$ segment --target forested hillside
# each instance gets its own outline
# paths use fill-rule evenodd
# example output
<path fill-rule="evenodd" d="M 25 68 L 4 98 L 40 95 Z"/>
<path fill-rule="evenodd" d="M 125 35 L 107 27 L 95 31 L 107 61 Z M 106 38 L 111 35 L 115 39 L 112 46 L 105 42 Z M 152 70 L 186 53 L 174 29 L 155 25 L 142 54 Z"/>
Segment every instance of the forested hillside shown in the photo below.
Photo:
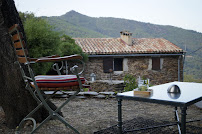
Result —
<path fill-rule="evenodd" d="M 86 16 L 74 11 L 71 11 L 61 16 L 49 17 L 45 17 L 51 25 L 54 25 L 56 31 L 62 31 L 66 34 L 72 37 L 95 38 L 112 37 L 116 37 L 114 38 L 120 37 L 120 31 L 127 30 L 133 33 L 133 38 L 164 38 L 177 45 L 183 49 L 187 51 L 187 55 L 185 63 L 185 70 L 186 74 L 193 75 L 195 78 L 202 79 L 202 33 L 197 32 L 192 30 L 187 30 L 180 28 L 172 26 L 157 25 L 153 24 L 147 23 L 131 20 L 117 18 L 107 17 L 102 17 L 98 18 Z"/>

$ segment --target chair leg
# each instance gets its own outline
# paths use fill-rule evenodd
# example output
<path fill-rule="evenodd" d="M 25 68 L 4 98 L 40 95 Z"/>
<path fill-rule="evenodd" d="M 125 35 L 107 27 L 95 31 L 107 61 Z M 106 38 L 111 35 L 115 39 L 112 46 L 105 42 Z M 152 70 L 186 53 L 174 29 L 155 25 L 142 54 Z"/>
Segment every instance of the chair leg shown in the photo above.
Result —
<path fill-rule="evenodd" d="M 20 130 L 25 121 L 30 120 L 33 122 L 33 127 L 32 131 L 36 129 L 36 122 L 34 118 L 24 118 L 20 123 L 18 127 L 16 129 L 15 134 L 20 134 Z"/>
<path fill-rule="evenodd" d="M 64 124 L 65 124 L 66 127 L 68 127 L 78 134 L 81 134 L 77 131 L 79 130 L 77 130 L 72 126 L 62 117 L 58 114 L 58 111 L 62 109 L 61 108 L 65 106 L 70 100 L 74 99 L 79 92 L 80 91 L 77 91 L 68 99 L 58 108 L 54 111 L 54 113 L 57 119 L 60 121 Z"/>
<path fill-rule="evenodd" d="M 38 130 L 38 129 L 42 127 L 42 125 L 43 125 L 53 117 L 53 115 L 49 115 L 44 121 L 43 119 L 43 123 L 42 121 L 34 130 L 32 130 L 31 134 L 32 134 Z"/>
<path fill-rule="evenodd" d="M 80 133 L 66 121 L 64 121 L 66 120 L 57 113 L 62 109 L 60 108 L 63 108 L 70 100 L 74 99 L 79 92 L 80 91 L 77 91 L 68 99 L 59 107 L 55 110 L 55 111 L 51 109 L 50 111 L 47 107 L 49 107 L 50 108 L 46 101 L 50 99 L 50 97 L 45 98 L 47 99 L 39 98 L 44 100 L 32 111 L 22 120 L 17 128 L 16 133 L 17 134 L 19 133 L 21 128 L 22 128 L 22 126 L 26 120 L 32 120 L 33 124 L 34 124 L 31 134 L 35 133 L 38 129 L 42 127 L 43 123 L 44 124 L 52 118 L 56 117 L 56 119 L 57 119 L 63 123 L 63 124 L 71 129 L 78 134 Z M 36 127 L 36 122 L 33 118 L 29 118 L 41 107 L 44 106 L 49 112 L 49 116 L 42 122 Z M 54 94 L 56 93 L 55 91 Z M 42 96 L 41 93 L 40 95 Z"/>
<path fill-rule="evenodd" d="M 62 117 L 58 114 L 56 112 L 56 118 L 60 121 L 67 127 L 68 127 L 78 134 L 81 134 L 77 131 L 79 130 L 77 130 L 72 126 Z"/>
<path fill-rule="evenodd" d="M 60 106 L 55 110 L 55 112 L 59 112 L 61 109 L 62 108 L 71 100 L 74 99 L 79 92 L 80 91 L 77 91 L 68 99 Z"/>
<path fill-rule="evenodd" d="M 16 130 L 16 133 L 19 133 L 21 128 L 22 128 L 22 124 L 23 125 L 25 121 L 30 120 L 33 122 L 33 128 L 32 132 L 36 127 L 36 122 L 34 118 L 31 118 L 32 115 L 41 107 L 42 107 L 42 105 L 38 105 L 35 109 L 30 112 L 25 118 L 23 118 Z"/>
<path fill-rule="evenodd" d="M 26 120 L 30 120 L 33 121 L 34 125 L 33 130 L 32 128 L 31 134 L 35 133 L 38 129 L 42 127 L 46 122 L 55 117 L 57 119 L 67 126 L 68 127 L 78 134 L 80 133 L 66 121 L 65 120 L 62 116 L 60 116 L 58 112 L 71 100 L 83 89 L 81 81 L 77 72 L 77 71 L 76 67 L 75 70 L 79 85 L 79 90 L 78 90 L 68 99 L 60 106 L 55 110 L 54 110 L 49 106 L 47 102 L 52 96 L 50 96 L 46 98 L 42 95 L 40 90 L 39 89 L 35 80 L 34 79 L 34 75 L 31 69 L 29 68 L 28 68 L 31 77 L 35 86 L 35 89 L 37 89 L 33 92 L 30 87 L 28 88 L 32 95 L 36 100 L 39 104 L 36 108 L 27 115 L 20 123 L 18 128 L 17 129 L 16 133 L 20 133 L 19 132 L 23 124 Z M 30 117 L 41 107 L 43 106 L 49 112 L 49 116 L 44 120 L 36 127 L 36 121 L 32 118 Z M 58 91 L 56 91 L 51 95 L 53 95 Z"/>
<path fill-rule="evenodd" d="M 32 131 L 36 132 L 34 131 L 36 131 L 36 122 L 34 118 L 31 118 L 31 117 L 37 110 L 43 106 L 42 102 L 40 103 L 39 103 L 37 107 L 33 110 L 25 117 L 23 118 L 19 125 L 16 129 L 16 133 L 18 134 L 20 131 L 25 121 L 30 120 L 33 122 L 33 127 Z M 52 97 L 48 97 L 44 100 L 47 101 Z M 53 94 L 54 95 L 56 92 L 53 93 Z"/>
<path fill-rule="evenodd" d="M 181 130 L 180 126 L 179 122 L 180 123 L 178 114 L 177 107 L 175 107 L 175 120 L 177 121 L 177 125 L 179 134 L 181 134 Z"/>
<path fill-rule="evenodd" d="M 52 110 L 50 111 L 47 109 L 49 111 L 50 115 L 40 124 L 39 125 L 38 127 L 34 129 L 31 133 L 33 133 L 37 131 L 41 126 L 52 118 L 55 117 L 60 121 L 66 126 L 68 127 L 78 134 L 80 134 L 76 129 L 69 124 L 68 123 L 65 119 L 58 114 L 58 111 L 62 110 L 60 109 L 62 108 L 71 100 L 74 98 L 75 98 L 75 96 L 80 92 L 78 91 L 77 91 L 73 94 L 75 95 L 73 95 L 68 99 L 58 108 L 54 111 Z M 49 105 L 47 103 L 44 105 Z"/>

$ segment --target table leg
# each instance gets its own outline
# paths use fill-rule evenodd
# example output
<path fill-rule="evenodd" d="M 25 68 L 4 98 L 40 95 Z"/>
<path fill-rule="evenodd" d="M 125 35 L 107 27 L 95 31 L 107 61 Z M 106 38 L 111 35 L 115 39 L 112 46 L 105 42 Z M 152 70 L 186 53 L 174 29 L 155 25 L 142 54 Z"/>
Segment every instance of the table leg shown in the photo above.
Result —
<path fill-rule="evenodd" d="M 122 99 L 118 99 L 118 134 L 122 134 Z"/>
<path fill-rule="evenodd" d="M 182 134 L 186 134 L 186 116 L 187 114 L 186 113 L 187 107 L 182 107 L 181 110 L 181 130 Z"/>

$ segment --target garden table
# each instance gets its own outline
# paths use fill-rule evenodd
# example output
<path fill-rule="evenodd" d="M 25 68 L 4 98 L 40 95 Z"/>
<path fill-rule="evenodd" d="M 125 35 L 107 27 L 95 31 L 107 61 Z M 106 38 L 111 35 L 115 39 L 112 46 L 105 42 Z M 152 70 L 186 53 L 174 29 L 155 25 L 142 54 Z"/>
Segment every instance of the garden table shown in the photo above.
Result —
<path fill-rule="evenodd" d="M 121 93 L 118 93 L 116 97 L 117 97 L 118 105 L 118 128 L 119 134 L 120 134 L 123 132 L 122 127 L 122 100 L 130 100 L 146 102 L 153 103 L 161 104 L 166 105 L 170 105 L 174 107 L 175 107 L 175 118 L 177 122 L 174 124 L 179 126 L 178 127 L 179 133 L 185 134 L 186 132 L 186 114 L 187 107 L 193 104 L 202 100 L 202 83 L 179 82 L 178 82 L 172 82 L 168 83 L 155 86 L 148 88 L 152 90 L 152 94 L 150 96 L 146 97 L 142 96 L 134 95 L 134 91 L 130 91 Z M 178 86 L 180 89 L 181 93 L 179 94 L 168 93 L 167 91 L 168 89 L 171 85 L 178 85 Z M 177 111 L 177 107 L 180 107 L 181 109 L 181 122 L 179 119 Z M 169 125 L 170 124 L 166 125 L 169 126 Z M 163 126 L 162 124 L 161 128 Z"/>

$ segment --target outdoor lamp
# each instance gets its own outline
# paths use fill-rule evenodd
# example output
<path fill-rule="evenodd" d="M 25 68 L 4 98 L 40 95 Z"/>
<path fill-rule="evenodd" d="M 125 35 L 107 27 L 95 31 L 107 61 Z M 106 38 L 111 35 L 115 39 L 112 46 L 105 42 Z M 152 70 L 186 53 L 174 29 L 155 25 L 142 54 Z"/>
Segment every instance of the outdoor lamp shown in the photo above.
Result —
<path fill-rule="evenodd" d="M 90 76 L 90 81 L 95 81 L 96 79 L 96 75 L 93 73 L 91 73 Z"/>

